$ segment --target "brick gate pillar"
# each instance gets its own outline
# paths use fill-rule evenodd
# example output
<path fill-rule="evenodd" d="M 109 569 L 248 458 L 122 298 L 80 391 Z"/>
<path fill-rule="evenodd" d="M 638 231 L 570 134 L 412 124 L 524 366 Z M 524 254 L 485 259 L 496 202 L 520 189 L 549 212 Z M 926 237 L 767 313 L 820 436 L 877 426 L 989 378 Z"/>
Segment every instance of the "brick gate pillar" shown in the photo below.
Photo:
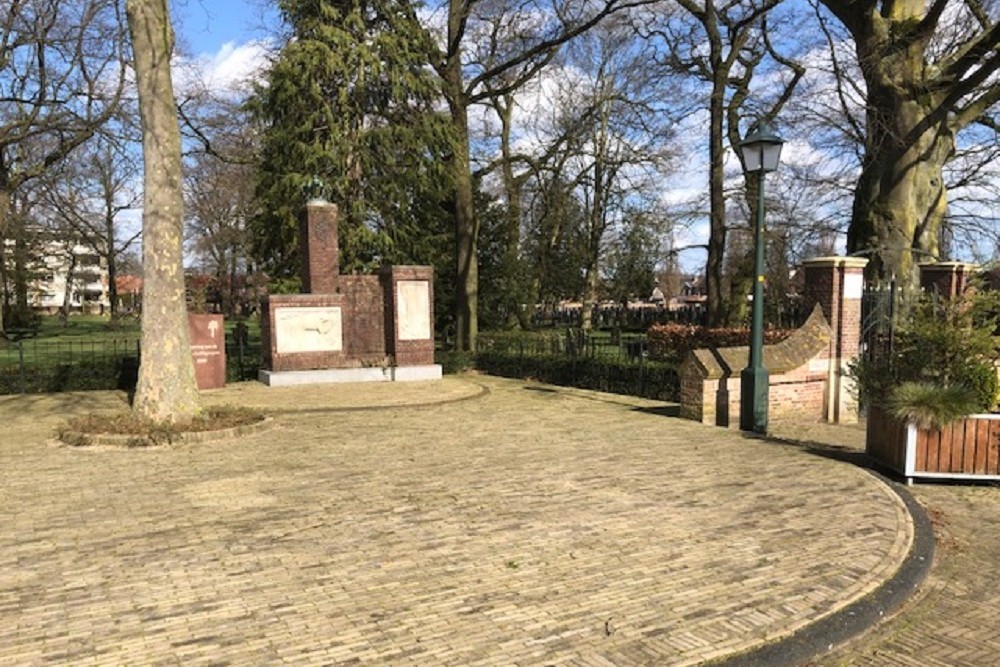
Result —
<path fill-rule="evenodd" d="M 858 357 L 861 340 L 861 306 L 864 287 L 863 271 L 869 260 L 863 258 L 847 257 L 822 257 L 803 261 L 805 304 L 808 310 L 819 304 L 833 332 L 829 354 L 829 364 L 824 415 L 828 423 L 856 423 L 858 419 L 858 407 L 853 380 L 846 375 L 848 364 Z"/>
<path fill-rule="evenodd" d="M 921 289 L 927 292 L 935 292 L 944 298 L 951 299 L 960 295 L 965 291 L 970 279 L 978 269 L 978 265 L 961 262 L 937 262 L 933 263 L 923 263 L 919 265 Z"/>

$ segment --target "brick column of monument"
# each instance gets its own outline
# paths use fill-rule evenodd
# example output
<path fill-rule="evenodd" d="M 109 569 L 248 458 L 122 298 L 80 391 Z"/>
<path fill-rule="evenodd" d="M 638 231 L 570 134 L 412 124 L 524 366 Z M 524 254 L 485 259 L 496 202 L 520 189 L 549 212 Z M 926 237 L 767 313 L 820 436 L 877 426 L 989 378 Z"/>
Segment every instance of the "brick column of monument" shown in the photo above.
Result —
<path fill-rule="evenodd" d="M 386 338 L 388 353 L 393 356 L 397 365 L 405 367 L 420 367 L 434 365 L 433 268 L 425 266 L 390 266 L 383 268 L 382 279 L 385 292 Z"/>
<path fill-rule="evenodd" d="M 919 264 L 921 290 L 928 292 L 936 293 L 946 298 L 954 298 L 964 292 L 972 276 L 978 269 L 978 265 L 962 262 L 937 262 Z"/>
<path fill-rule="evenodd" d="M 858 408 L 852 380 L 846 376 L 848 364 L 859 356 L 861 340 L 861 306 L 864 287 L 863 271 L 869 260 L 863 258 L 843 257 L 823 257 L 803 261 L 805 293 L 805 304 L 809 310 L 818 302 L 834 334 L 830 347 L 830 367 L 827 385 L 826 420 L 831 423 L 856 423 L 858 418 Z"/>
<path fill-rule="evenodd" d="M 311 200 L 299 216 L 299 240 L 301 268 L 302 292 L 306 294 L 332 294 L 337 292 L 339 272 L 338 209 L 336 205 L 320 200 Z"/>

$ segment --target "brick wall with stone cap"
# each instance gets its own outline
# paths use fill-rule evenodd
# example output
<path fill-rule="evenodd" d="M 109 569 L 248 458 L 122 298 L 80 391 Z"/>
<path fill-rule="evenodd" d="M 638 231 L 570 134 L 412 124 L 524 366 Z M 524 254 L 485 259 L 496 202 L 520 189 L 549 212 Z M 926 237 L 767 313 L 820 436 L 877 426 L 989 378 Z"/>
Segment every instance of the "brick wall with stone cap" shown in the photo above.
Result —
<path fill-rule="evenodd" d="M 928 292 L 933 292 L 947 298 L 953 298 L 963 293 L 968 285 L 970 280 L 979 270 L 978 265 L 964 262 L 937 262 L 933 263 L 923 263 L 919 265 L 921 289 Z"/>
<path fill-rule="evenodd" d="M 822 417 L 824 391 L 828 374 L 830 345 L 833 333 L 818 303 L 805 324 L 784 341 L 764 347 L 764 366 L 770 371 L 769 403 L 771 416 L 779 418 L 785 416 Z M 740 372 L 747 365 L 749 346 L 692 350 L 681 366 L 681 416 L 708 424 L 727 426 L 739 424 Z"/>

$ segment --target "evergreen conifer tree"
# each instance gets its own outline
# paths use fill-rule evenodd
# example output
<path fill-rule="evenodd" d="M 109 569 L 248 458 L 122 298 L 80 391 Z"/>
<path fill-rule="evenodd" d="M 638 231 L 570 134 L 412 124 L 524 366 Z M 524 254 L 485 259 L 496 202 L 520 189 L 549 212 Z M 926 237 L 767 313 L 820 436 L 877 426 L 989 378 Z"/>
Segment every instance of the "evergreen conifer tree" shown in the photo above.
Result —
<path fill-rule="evenodd" d="M 381 262 L 425 262 L 432 258 L 426 236 L 448 228 L 447 210 L 438 204 L 448 198 L 449 182 L 444 160 L 452 147 L 449 120 L 434 110 L 440 103 L 439 80 L 428 65 L 435 48 L 432 39 L 418 22 L 413 4 L 407 0 L 279 0 L 278 7 L 292 34 L 276 58 L 252 105 L 262 126 L 260 177 L 257 186 L 259 212 L 252 222 L 255 255 L 274 278 L 294 276 L 298 268 L 296 212 L 317 189 L 340 208 L 341 271 L 369 269 Z"/>

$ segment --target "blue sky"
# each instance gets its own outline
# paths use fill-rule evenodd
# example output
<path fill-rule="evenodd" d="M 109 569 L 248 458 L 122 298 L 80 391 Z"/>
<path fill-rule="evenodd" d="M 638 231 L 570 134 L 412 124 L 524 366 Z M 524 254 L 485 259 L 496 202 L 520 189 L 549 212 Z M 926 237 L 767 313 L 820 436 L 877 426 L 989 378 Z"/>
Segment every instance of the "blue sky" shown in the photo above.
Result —
<path fill-rule="evenodd" d="M 216 55 L 228 42 L 237 45 L 266 36 L 268 23 L 273 30 L 276 18 L 273 1 L 268 0 L 176 0 L 171 8 L 178 38 L 191 55 Z"/>

